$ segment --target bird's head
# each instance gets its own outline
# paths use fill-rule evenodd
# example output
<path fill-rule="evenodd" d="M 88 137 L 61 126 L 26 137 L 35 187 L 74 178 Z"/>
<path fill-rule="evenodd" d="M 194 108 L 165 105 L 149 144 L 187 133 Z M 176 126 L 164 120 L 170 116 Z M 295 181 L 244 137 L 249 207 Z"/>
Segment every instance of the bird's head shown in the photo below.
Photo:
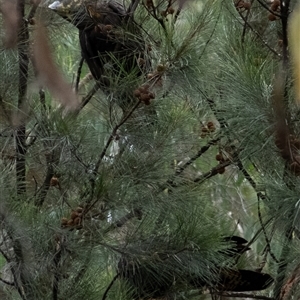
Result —
<path fill-rule="evenodd" d="M 112 0 L 107 1 L 101 0 L 57 0 L 47 7 L 55 11 L 59 15 L 70 22 L 74 25 L 79 29 L 84 29 L 88 28 L 93 25 L 98 24 L 102 24 L 107 25 L 107 24 L 119 26 L 121 23 L 121 19 L 125 16 L 126 12 L 124 6 L 120 2 Z"/>
<path fill-rule="evenodd" d="M 48 8 L 49 8 L 68 21 L 80 29 L 83 29 L 87 27 L 93 23 L 92 19 L 86 11 L 86 7 L 85 2 L 84 0 L 57 0 L 48 6 Z"/>

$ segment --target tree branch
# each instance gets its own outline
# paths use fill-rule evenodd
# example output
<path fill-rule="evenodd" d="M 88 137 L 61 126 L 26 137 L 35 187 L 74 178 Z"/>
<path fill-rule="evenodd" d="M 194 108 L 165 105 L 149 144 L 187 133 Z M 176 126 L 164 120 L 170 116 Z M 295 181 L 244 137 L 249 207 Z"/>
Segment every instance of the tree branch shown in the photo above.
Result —
<path fill-rule="evenodd" d="M 189 166 L 196 160 L 202 156 L 211 146 L 216 144 L 219 140 L 219 138 L 215 138 L 217 139 L 213 139 L 207 143 L 208 144 L 200 148 L 198 152 L 185 163 L 181 166 L 176 168 L 175 173 L 172 177 L 173 178 L 168 179 L 166 184 L 169 185 L 173 186 L 175 185 L 174 181 L 176 177 L 181 175 L 184 170 Z"/>
<path fill-rule="evenodd" d="M 25 232 L 18 232 L 21 226 L 16 219 L 11 217 L 10 211 L 6 208 L 3 202 L 0 206 L 0 224 L 4 229 L 11 244 L 10 246 L 13 250 L 13 255 L 10 257 L 1 250 L 1 254 L 5 257 L 6 261 L 12 263 L 10 267 L 14 280 L 14 286 L 23 300 L 34 299 L 33 292 L 31 286 L 31 281 L 32 279 L 27 269 L 29 262 L 26 256 L 29 249 L 28 244 L 26 248 L 26 243 L 28 243 L 28 239 L 26 237 Z"/>
<path fill-rule="evenodd" d="M 198 177 L 193 180 L 196 183 L 201 183 L 207 179 L 208 179 L 218 174 L 220 170 L 232 164 L 233 164 L 233 162 L 229 160 L 226 160 L 222 163 L 221 163 L 214 167 L 209 171 Z"/>
<path fill-rule="evenodd" d="M 101 152 L 99 157 L 93 169 L 91 179 L 90 177 L 91 191 L 90 198 L 87 202 L 91 202 L 93 198 L 96 179 L 100 165 L 105 155 L 108 148 L 115 137 L 119 128 L 127 121 L 140 104 L 141 102 L 139 99 L 136 103 L 127 114 L 121 120 L 113 129 L 102 151 Z"/>
<path fill-rule="evenodd" d="M 272 48 L 261 36 L 252 26 L 242 14 L 240 14 L 240 16 L 243 20 L 245 25 L 246 24 L 251 30 L 251 31 L 255 33 L 256 35 L 261 41 L 264 45 L 265 46 L 274 54 L 278 57 L 281 57 L 281 55 Z"/>
<path fill-rule="evenodd" d="M 280 18 L 282 17 L 282 14 L 279 14 L 270 9 L 267 5 L 268 4 L 266 4 L 261 0 L 257 0 L 261 6 L 265 8 L 267 11 L 276 16 Z"/>
<path fill-rule="evenodd" d="M 80 104 L 80 106 L 78 110 L 78 114 L 85 106 L 86 105 L 87 105 L 96 92 L 100 89 L 100 85 L 97 83 L 96 83 L 86 96 L 83 98 Z"/>
<path fill-rule="evenodd" d="M 126 21 L 124 22 L 128 22 L 128 20 L 133 18 L 133 15 L 140 1 L 141 0 L 131 0 L 131 3 L 128 8 L 126 12 L 126 15 L 124 20 Z"/>
<path fill-rule="evenodd" d="M 141 102 L 139 99 L 136 103 L 127 114 L 122 119 L 113 129 L 102 151 L 98 160 L 95 165 L 95 175 L 97 173 L 102 160 L 103 159 L 110 144 L 113 140 L 116 135 L 119 128 L 129 119 L 132 114 L 137 108 L 140 104 Z"/>

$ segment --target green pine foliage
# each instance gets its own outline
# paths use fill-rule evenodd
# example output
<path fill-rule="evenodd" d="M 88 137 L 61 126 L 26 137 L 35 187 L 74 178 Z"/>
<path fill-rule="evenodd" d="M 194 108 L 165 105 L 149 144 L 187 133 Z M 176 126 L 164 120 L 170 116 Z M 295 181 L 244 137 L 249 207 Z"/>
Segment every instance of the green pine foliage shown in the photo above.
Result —
<path fill-rule="evenodd" d="M 278 140 L 282 114 L 290 131 L 279 137 L 296 146 L 299 131 L 298 114 L 293 92 L 293 83 L 285 41 L 286 36 L 284 7 L 274 6 L 276 1 L 186 1 L 180 10 L 180 1 L 140 1 L 134 13 L 134 23 L 139 29 L 136 34 L 118 29 L 120 40 L 143 41 L 148 65 L 142 72 L 129 72 L 113 53 L 107 53 L 111 63 L 104 64 L 105 74 L 110 83 L 109 89 L 97 86 L 85 63 L 80 67 L 81 54 L 77 28 L 49 9 L 50 1 L 44 1 L 37 8 L 33 18 L 26 19 L 35 3 L 18 0 L 26 5 L 21 20 L 29 37 L 19 34 L 16 46 L 8 49 L 4 38 L 11 33 L 7 29 L 8 12 L 1 10 L 2 41 L 0 45 L 0 197 L 0 267 L 4 267 L 0 273 L 0 291 L 8 299 L 129 299 L 222 299 L 221 293 L 242 298 L 261 296 L 265 299 L 297 299 L 299 295 L 299 200 L 297 162 L 285 156 Z M 47 28 L 45 33 L 56 68 L 72 87 L 82 106 L 73 112 L 64 106 L 54 90 L 42 84 L 34 60 L 35 31 L 43 25 Z M 239 296 L 220 282 L 222 277 L 234 277 L 230 271 L 239 269 L 251 270 L 269 274 L 276 280 L 268 289 L 255 293 L 250 291 Z M 229 251 L 235 245 L 223 237 L 240 236 L 248 240 L 251 250 L 241 255 L 234 255 Z M 19 72 L 22 59 L 29 65 L 28 74 Z M 283 1 L 291 14 L 296 1 Z M 271 10 L 282 17 L 272 21 Z M 141 95 L 145 92 L 153 96 L 145 101 Z M 273 88 L 282 82 L 283 90 Z M 29 57 L 22 57 L 22 48 Z M 53 81 L 55 74 L 47 74 Z M 278 113 L 278 107 L 283 107 L 282 113 Z M 286 77 L 280 75 L 284 69 Z M 21 85 L 20 78 L 26 81 Z"/>

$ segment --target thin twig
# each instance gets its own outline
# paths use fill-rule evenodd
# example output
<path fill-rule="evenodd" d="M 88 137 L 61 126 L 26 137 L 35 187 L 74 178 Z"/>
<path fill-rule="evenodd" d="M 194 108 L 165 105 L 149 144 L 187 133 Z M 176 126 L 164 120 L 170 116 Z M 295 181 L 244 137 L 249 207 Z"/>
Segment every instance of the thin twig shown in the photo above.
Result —
<path fill-rule="evenodd" d="M 124 19 L 125 22 L 128 22 L 129 19 L 133 19 L 133 15 L 140 1 L 141 0 L 131 0 L 131 3 L 128 8 L 126 12 L 126 15 Z"/>
<path fill-rule="evenodd" d="M 10 228 L 10 224 L 14 224 L 15 220 L 9 220 L 8 217 L 9 216 L 3 203 L 0 209 L 0 220 L 1 224 L 5 229 L 6 232 L 9 239 L 12 243 L 13 253 L 12 257 L 9 257 L 0 247 L 0 252 L 7 262 L 13 262 L 13 264 L 10 264 L 10 269 L 13 276 L 14 281 L 14 285 L 20 296 L 23 300 L 27 299 L 25 290 L 26 280 L 25 276 L 22 273 L 23 269 L 21 265 L 24 261 L 23 252 L 23 248 L 21 243 L 21 239 L 16 241 L 13 237 L 12 230 L 15 228 Z M 28 290 L 27 288 L 26 286 L 26 290 Z"/>
<path fill-rule="evenodd" d="M 27 151 L 26 142 L 26 128 L 25 124 L 21 124 L 16 130 L 15 140 L 16 142 L 16 175 L 17 193 L 20 195 L 24 195 L 26 192 L 26 173 L 25 160 L 25 156 Z"/>
<path fill-rule="evenodd" d="M 86 96 L 82 99 L 78 112 L 86 106 L 84 105 L 87 105 L 96 92 L 100 89 L 100 87 L 99 83 L 96 83 Z"/>
<path fill-rule="evenodd" d="M 121 120 L 113 129 L 96 163 L 94 168 L 93 169 L 91 179 L 90 177 L 91 191 L 90 196 L 88 201 L 86 202 L 91 202 L 94 196 L 94 191 L 95 187 L 96 177 L 98 173 L 98 170 L 107 150 L 114 139 L 116 135 L 118 130 L 130 117 L 140 104 L 141 102 L 139 99 L 136 103 L 128 113 L 128 114 L 124 116 Z"/>
<path fill-rule="evenodd" d="M 220 17 L 221 15 L 223 2 L 222 1 L 221 6 L 219 12 L 217 16 L 216 21 L 213 27 L 213 29 L 209 37 L 205 43 L 205 44 L 201 53 L 199 57 L 199 61 L 200 60 L 205 52 L 206 49 L 209 43 L 212 39 L 215 32 L 220 19 Z"/>
<path fill-rule="evenodd" d="M 47 170 L 46 175 L 44 181 L 42 185 L 37 192 L 36 196 L 35 205 L 38 207 L 42 206 L 45 200 L 50 187 L 51 178 L 55 175 L 55 166 L 57 166 L 59 162 L 59 153 L 56 152 L 59 151 L 55 148 L 53 149 L 52 149 L 50 153 L 46 153 L 45 155 L 47 166 Z M 46 150 L 47 149 L 47 145 L 45 145 Z"/>
<path fill-rule="evenodd" d="M 31 9 L 28 15 L 26 20 L 27 22 L 31 20 L 34 16 L 39 5 L 41 1 L 42 0 L 34 0 L 36 1 L 31 1 L 32 5 Z"/>
<path fill-rule="evenodd" d="M 179 175 L 190 165 L 203 154 L 213 145 L 215 145 L 220 139 L 221 138 L 216 138 L 211 140 L 205 145 L 206 146 L 201 147 L 197 153 L 184 164 L 183 165 L 176 169 L 175 175 L 177 176 Z"/>
<path fill-rule="evenodd" d="M 82 56 L 81 59 L 80 59 L 78 68 L 77 73 L 75 85 L 75 91 L 77 95 L 78 92 L 80 79 L 82 67 L 84 62 L 84 58 Z"/>
<path fill-rule="evenodd" d="M 218 174 L 220 170 L 234 163 L 230 160 L 226 160 L 222 163 L 221 163 L 214 167 L 209 171 L 198 177 L 193 180 L 193 182 L 197 183 L 201 183 L 207 179 L 208 179 Z"/>
<path fill-rule="evenodd" d="M 74 147 L 71 151 L 74 156 L 80 164 L 84 167 L 87 172 L 89 168 L 89 167 L 90 166 L 83 162 L 83 161 L 78 155 L 76 152 L 76 148 Z"/>
<path fill-rule="evenodd" d="M 33 132 L 36 131 L 37 126 L 38 128 L 38 123 L 35 123 L 33 127 L 30 131 L 26 136 L 26 140 L 28 140 L 29 137 L 29 142 L 27 143 L 26 144 L 27 149 L 32 146 L 35 142 L 37 138 L 37 134 L 32 135 Z"/>
<path fill-rule="evenodd" d="M 5 280 L 0 277 L 0 281 L 7 285 L 14 286 L 15 285 L 14 282 L 10 282 Z"/>
<path fill-rule="evenodd" d="M 105 300 L 110 289 L 116 280 L 120 275 L 120 273 L 117 273 L 112 280 L 106 289 L 103 295 L 102 300 Z"/>
<path fill-rule="evenodd" d="M 14 279 L 13 284 L 13 285 L 17 290 L 20 296 L 23 300 L 26 300 L 26 298 L 23 292 L 22 285 L 19 284 L 17 279 L 19 274 L 17 274 L 15 267 L 14 268 L 12 264 L 10 267 L 10 270 L 12 274 Z M 10 259 L 9 259 L 5 252 L 0 249 L 0 251 L 1 255 L 5 258 L 7 262 L 14 261 Z M 4 282 L 4 280 L 2 279 L 0 280 Z"/>
<path fill-rule="evenodd" d="M 240 15 L 240 16 L 243 20 L 246 25 L 251 29 L 251 31 L 255 33 L 256 35 L 261 41 L 264 45 L 265 46 L 274 54 L 278 57 L 282 58 L 281 57 L 281 54 L 280 54 L 273 49 L 261 36 L 252 26 L 246 19 L 243 15 Z"/>
<path fill-rule="evenodd" d="M 261 0 L 257 0 L 261 6 L 262 6 L 268 11 L 272 14 L 280 18 L 282 17 L 282 14 L 279 14 L 272 10 L 266 5 L 268 4 L 266 4 Z"/>
<path fill-rule="evenodd" d="M 263 223 L 262 218 L 260 207 L 260 202 L 261 196 L 260 198 L 258 194 L 258 203 L 257 201 L 258 207 L 258 213 L 259 221 L 261 225 L 264 236 L 266 243 L 267 251 L 276 263 L 279 263 L 279 261 L 276 257 L 274 253 L 272 252 L 269 238 L 268 238 L 266 230 Z"/>
<path fill-rule="evenodd" d="M 244 44 L 246 32 L 247 26 L 246 22 L 245 21 L 243 28 L 242 37 L 241 35 L 241 40 L 242 44 Z M 250 16 L 250 11 L 252 10 L 248 9 L 246 15 L 245 19 L 248 20 L 249 14 Z M 240 16 L 242 13 L 240 10 L 239 12 Z M 254 0 L 252 0 L 251 4 L 252 6 L 253 1 Z"/>
<path fill-rule="evenodd" d="M 268 199 L 266 195 L 265 195 L 261 192 L 257 190 L 257 185 L 255 181 L 253 180 L 251 176 L 248 172 L 244 167 L 240 159 L 238 157 L 237 159 L 237 165 L 240 170 L 241 171 L 245 178 L 250 184 L 255 191 L 257 195 L 258 212 L 258 216 L 264 236 L 266 242 L 266 246 L 270 255 L 274 260 L 277 264 L 279 262 L 272 251 L 271 250 L 270 240 L 269 239 L 266 231 L 265 226 L 263 223 L 262 217 L 260 209 L 260 199 L 262 200 L 266 200 Z"/>
<path fill-rule="evenodd" d="M 136 103 L 128 113 L 127 115 L 123 117 L 119 124 L 118 124 L 113 128 L 112 132 L 107 141 L 106 144 L 103 149 L 98 160 L 95 165 L 95 170 L 94 168 L 95 173 L 97 173 L 102 160 L 104 160 L 103 159 L 110 144 L 113 140 L 116 135 L 119 128 L 129 119 L 132 114 L 137 108 L 140 104 L 141 102 L 139 99 Z"/>
<path fill-rule="evenodd" d="M 199 88 L 197 90 L 203 95 L 208 104 L 210 108 L 214 114 L 220 125 L 221 129 L 226 129 L 228 127 L 227 123 L 224 118 L 217 110 L 216 105 L 214 100 L 210 98 Z"/>
<path fill-rule="evenodd" d="M 219 140 L 219 138 L 215 138 L 217 139 L 213 139 L 210 141 L 204 146 L 200 148 L 198 152 L 185 163 L 181 166 L 177 168 L 176 167 L 175 173 L 171 178 L 167 180 L 167 185 L 169 185 L 173 186 L 175 177 L 180 176 L 185 169 L 189 166 L 196 160 L 202 156 L 211 146 L 216 144 Z"/>
<path fill-rule="evenodd" d="M 153 1 L 151 0 L 151 5 L 152 9 L 147 7 L 146 8 L 151 16 L 158 21 L 158 22 L 162 27 L 166 36 L 167 36 L 167 31 L 166 27 L 162 18 L 158 17 L 156 11 L 157 7 L 155 7 Z M 146 6 L 145 3 L 144 6 Z"/>
<path fill-rule="evenodd" d="M 257 185 L 255 181 L 253 180 L 251 176 L 248 172 L 244 167 L 240 159 L 238 157 L 237 159 L 237 165 L 240 170 L 244 176 L 250 184 L 255 191 L 256 191 L 257 187 Z"/>
<path fill-rule="evenodd" d="M 59 263 L 60 263 L 62 255 L 62 244 L 64 241 L 64 236 L 63 236 L 58 239 L 60 240 L 56 242 L 55 253 L 53 258 L 54 272 L 53 278 L 52 293 L 52 299 L 54 300 L 58 300 L 58 296 L 59 288 L 58 289 L 60 278 Z"/>
<path fill-rule="evenodd" d="M 185 1 L 179 1 L 179 3 L 178 8 L 175 14 L 174 20 L 174 24 L 175 24 L 183 8 L 183 5 Z"/>
<path fill-rule="evenodd" d="M 212 168 L 211 170 L 205 173 L 200 176 L 196 177 L 193 181 L 195 183 L 200 183 L 200 184 L 206 180 L 220 173 L 219 172 L 219 171 L 232 164 L 234 163 L 230 160 L 225 160 L 225 161 Z M 182 185 L 186 183 L 182 182 L 177 184 L 174 182 L 171 184 L 169 184 L 173 187 L 177 187 Z"/>
<path fill-rule="evenodd" d="M 20 21 L 18 36 L 18 50 L 19 68 L 18 97 L 18 118 L 21 120 L 17 120 L 18 124 L 16 131 L 15 141 L 16 145 L 16 175 L 17 195 L 24 195 L 26 192 L 26 177 L 25 156 L 27 151 L 26 144 L 26 126 L 23 119 L 24 117 L 22 113 L 26 99 L 27 90 L 28 84 L 28 78 L 29 58 L 28 54 L 29 44 L 29 38 L 28 23 L 23 19 L 25 15 L 25 0 L 18 0 L 18 4 L 19 15 L 22 17 Z"/>
<path fill-rule="evenodd" d="M 0 253 L 5 259 L 8 263 L 11 261 L 11 260 L 5 252 L 6 251 L 3 251 L 0 247 Z"/>

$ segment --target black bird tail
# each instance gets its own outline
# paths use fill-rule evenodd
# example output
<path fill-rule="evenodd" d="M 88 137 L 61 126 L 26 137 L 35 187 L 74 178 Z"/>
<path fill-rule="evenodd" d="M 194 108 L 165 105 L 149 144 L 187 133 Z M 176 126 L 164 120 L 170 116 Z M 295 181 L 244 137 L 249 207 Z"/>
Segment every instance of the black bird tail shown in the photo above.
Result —
<path fill-rule="evenodd" d="M 243 270 L 225 269 L 220 271 L 221 273 L 219 282 L 216 286 L 218 291 L 229 291 L 238 292 L 253 291 L 257 291 L 265 289 L 271 285 L 274 281 L 272 277 L 268 274 L 260 273 L 255 271 L 247 270 Z"/>

